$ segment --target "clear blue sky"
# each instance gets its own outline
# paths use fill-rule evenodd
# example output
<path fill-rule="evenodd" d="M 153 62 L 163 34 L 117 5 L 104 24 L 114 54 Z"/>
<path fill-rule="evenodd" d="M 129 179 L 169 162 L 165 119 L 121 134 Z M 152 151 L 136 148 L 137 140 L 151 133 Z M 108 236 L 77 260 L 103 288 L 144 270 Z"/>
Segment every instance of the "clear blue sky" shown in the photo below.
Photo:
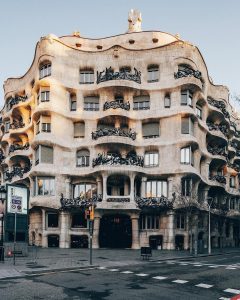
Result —
<path fill-rule="evenodd" d="M 35 46 L 40 37 L 52 33 L 58 36 L 70 34 L 78 29 L 83 37 L 98 38 L 124 33 L 128 26 L 127 20 L 128 12 L 132 7 L 141 11 L 143 20 L 142 25 L 142 30 L 159 30 L 174 34 L 179 33 L 182 39 L 189 41 L 198 46 L 206 62 L 210 74 L 215 84 L 223 84 L 228 86 L 232 94 L 240 94 L 240 27 L 239 23 L 240 1 L 235 0 L 158 0 L 57 0 L 1 0 L 0 7 L 0 35 L 1 39 L 0 48 L 0 104 L 3 105 L 3 82 L 9 77 L 17 77 L 23 75 L 32 63 Z"/>

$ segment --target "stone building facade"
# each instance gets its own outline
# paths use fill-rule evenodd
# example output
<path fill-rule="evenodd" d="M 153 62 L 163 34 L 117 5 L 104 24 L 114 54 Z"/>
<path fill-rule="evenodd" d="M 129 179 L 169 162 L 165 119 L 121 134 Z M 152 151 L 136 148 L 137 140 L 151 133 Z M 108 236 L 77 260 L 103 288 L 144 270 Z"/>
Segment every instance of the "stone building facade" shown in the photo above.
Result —
<path fill-rule="evenodd" d="M 229 91 L 225 86 L 213 84 L 202 56 L 197 47 L 177 36 L 158 31 L 141 31 L 141 16 L 132 11 L 129 15 L 129 29 L 127 33 L 100 39 L 83 38 L 78 32 L 68 36 L 58 37 L 52 34 L 42 38 L 37 44 L 32 64 L 26 74 L 19 78 L 9 78 L 4 82 L 5 103 L 1 113 L 1 184 L 11 183 L 28 186 L 30 193 L 29 242 L 44 247 L 88 247 L 89 230 L 84 210 L 93 202 L 95 207 L 93 241 L 93 247 L 120 247 L 137 249 L 142 246 L 150 246 L 160 249 L 186 249 L 193 245 L 201 251 L 208 246 L 208 210 L 211 205 L 211 247 L 239 246 L 240 234 L 239 212 L 240 124 L 229 103 Z"/>

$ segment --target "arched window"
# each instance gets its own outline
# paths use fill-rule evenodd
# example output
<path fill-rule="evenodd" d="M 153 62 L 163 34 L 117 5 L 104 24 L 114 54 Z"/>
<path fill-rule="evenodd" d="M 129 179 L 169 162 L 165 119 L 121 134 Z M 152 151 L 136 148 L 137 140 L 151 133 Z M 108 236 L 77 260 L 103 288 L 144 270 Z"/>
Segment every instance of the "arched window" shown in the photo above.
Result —
<path fill-rule="evenodd" d="M 148 67 L 148 82 L 158 82 L 159 80 L 159 66 L 157 65 L 151 65 L 149 66 Z"/>
<path fill-rule="evenodd" d="M 94 82 L 94 70 L 92 69 L 81 69 L 80 72 L 80 84 L 93 84 Z"/>
<path fill-rule="evenodd" d="M 78 150 L 77 153 L 77 158 L 76 165 L 79 167 L 85 167 L 89 166 L 90 155 L 89 150 L 85 149 L 81 149 L 83 150 Z"/>
<path fill-rule="evenodd" d="M 144 156 L 144 165 L 147 167 L 153 167 L 158 166 L 159 162 L 159 153 L 157 151 L 154 151 L 150 152 L 146 152 Z"/>
<path fill-rule="evenodd" d="M 42 79 L 43 78 L 51 75 L 51 62 L 44 62 L 40 64 L 39 71 L 39 79 Z"/>

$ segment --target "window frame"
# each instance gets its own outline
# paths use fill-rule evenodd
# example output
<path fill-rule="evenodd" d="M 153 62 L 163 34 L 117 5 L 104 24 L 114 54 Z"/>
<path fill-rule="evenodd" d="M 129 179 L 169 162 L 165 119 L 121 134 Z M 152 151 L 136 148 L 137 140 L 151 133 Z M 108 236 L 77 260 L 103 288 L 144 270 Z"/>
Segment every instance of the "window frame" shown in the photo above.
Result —
<path fill-rule="evenodd" d="M 149 65 L 147 68 L 147 81 L 148 83 L 152 83 L 159 82 L 160 76 L 159 65 Z"/>
<path fill-rule="evenodd" d="M 56 186 L 55 177 L 47 176 L 36 176 L 34 179 L 34 187 L 33 196 L 55 196 L 56 192 Z M 38 185 L 39 181 L 39 180 L 42 180 L 42 192 L 38 192 L 40 191 L 39 183 Z M 48 193 L 45 193 L 45 192 L 47 189 L 48 186 Z M 45 180 L 49 182 L 46 184 Z"/>
<path fill-rule="evenodd" d="M 159 152 L 157 151 L 153 151 L 149 152 L 145 152 L 144 157 L 144 167 L 155 167 L 159 166 Z M 151 162 L 152 160 L 152 164 Z"/>
<path fill-rule="evenodd" d="M 42 63 L 39 68 L 39 79 L 45 78 L 46 77 L 51 76 L 52 66 L 51 62 L 45 62 L 47 63 Z"/>
<path fill-rule="evenodd" d="M 187 89 L 188 90 L 181 90 L 181 105 L 184 106 L 188 106 L 193 107 L 193 92 L 191 90 Z M 185 100 L 187 101 L 182 101 L 184 100 L 183 96 L 186 95 L 186 99 Z"/>
<path fill-rule="evenodd" d="M 180 149 L 180 163 L 183 164 L 188 165 L 192 165 L 193 167 L 194 163 L 193 158 L 193 154 L 192 147 L 190 146 L 186 146 L 188 147 L 184 147 Z"/>
<path fill-rule="evenodd" d="M 79 83 L 82 84 L 94 84 L 95 79 L 94 76 L 94 70 L 92 69 L 80 69 L 79 75 L 80 73 L 80 78 Z"/>

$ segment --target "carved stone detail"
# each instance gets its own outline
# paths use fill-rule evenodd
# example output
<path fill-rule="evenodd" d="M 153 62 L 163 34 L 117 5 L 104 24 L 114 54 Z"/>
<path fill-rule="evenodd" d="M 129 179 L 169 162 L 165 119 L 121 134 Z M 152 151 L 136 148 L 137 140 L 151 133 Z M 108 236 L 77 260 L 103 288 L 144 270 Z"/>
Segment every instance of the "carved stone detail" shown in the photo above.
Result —
<path fill-rule="evenodd" d="M 96 140 L 101 137 L 108 136 L 119 136 L 131 138 L 133 140 L 137 139 L 136 138 L 136 133 L 131 130 L 133 129 L 130 129 L 127 131 L 120 128 L 110 128 L 112 129 L 107 128 L 104 128 L 100 129 L 96 130 L 98 131 L 92 132 L 92 139 Z"/>

